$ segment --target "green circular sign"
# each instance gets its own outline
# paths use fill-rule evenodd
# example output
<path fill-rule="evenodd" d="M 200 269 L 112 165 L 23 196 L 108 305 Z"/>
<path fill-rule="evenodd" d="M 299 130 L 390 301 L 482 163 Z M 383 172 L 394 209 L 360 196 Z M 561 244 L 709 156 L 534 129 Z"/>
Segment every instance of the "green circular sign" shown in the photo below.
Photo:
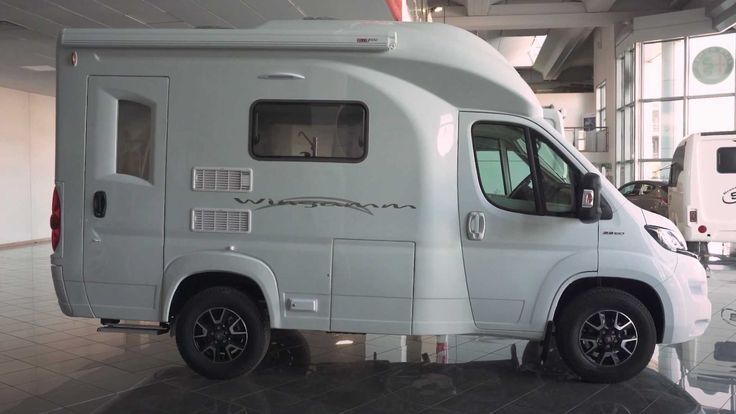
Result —
<path fill-rule="evenodd" d="M 714 46 L 705 49 L 698 53 L 692 63 L 692 71 L 695 78 L 702 83 L 709 85 L 717 84 L 723 81 L 730 75 L 734 68 L 734 58 L 728 50 L 722 47 Z"/>

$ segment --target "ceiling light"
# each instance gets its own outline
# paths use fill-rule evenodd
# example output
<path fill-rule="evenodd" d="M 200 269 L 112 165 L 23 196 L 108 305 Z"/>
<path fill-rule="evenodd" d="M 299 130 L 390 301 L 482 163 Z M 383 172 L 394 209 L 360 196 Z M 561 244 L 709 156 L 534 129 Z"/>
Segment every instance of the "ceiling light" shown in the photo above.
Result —
<path fill-rule="evenodd" d="M 33 71 L 40 72 L 44 72 L 55 71 L 55 68 L 51 66 L 47 65 L 33 65 L 29 66 L 22 66 L 21 68 Z"/>
<path fill-rule="evenodd" d="M 345 345 L 351 345 L 355 342 L 353 340 L 347 339 L 343 339 L 345 340 L 340 340 L 336 342 L 336 345 L 340 346 Z"/>
<path fill-rule="evenodd" d="M 430 10 L 434 13 L 437 13 L 443 11 L 443 7 L 441 6 L 437 6 L 433 8 Z"/>

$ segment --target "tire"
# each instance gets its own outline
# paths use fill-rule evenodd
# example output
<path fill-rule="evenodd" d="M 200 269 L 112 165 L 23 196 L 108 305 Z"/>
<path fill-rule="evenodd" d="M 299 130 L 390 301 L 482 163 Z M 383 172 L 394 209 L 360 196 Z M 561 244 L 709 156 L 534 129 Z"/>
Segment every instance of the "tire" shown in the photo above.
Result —
<path fill-rule="evenodd" d="M 576 297 L 565 306 L 556 322 L 557 330 L 556 340 L 560 354 L 570 369 L 585 381 L 596 383 L 612 383 L 626 380 L 636 375 L 646 367 L 652 357 L 656 341 L 656 329 L 652 316 L 644 305 L 635 297 L 621 290 L 610 288 L 595 288 Z"/>
<path fill-rule="evenodd" d="M 263 358 L 270 342 L 270 330 L 268 321 L 251 298 L 239 290 L 228 287 L 212 287 L 199 293 L 189 299 L 177 317 L 176 328 L 176 343 L 182 358 L 192 370 L 209 379 L 230 379 L 250 372 L 255 369 Z"/>

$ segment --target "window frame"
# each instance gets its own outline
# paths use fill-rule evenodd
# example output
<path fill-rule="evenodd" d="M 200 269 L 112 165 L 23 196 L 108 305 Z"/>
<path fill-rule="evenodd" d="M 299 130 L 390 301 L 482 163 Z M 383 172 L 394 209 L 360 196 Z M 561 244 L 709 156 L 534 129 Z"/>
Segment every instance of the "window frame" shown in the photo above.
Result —
<path fill-rule="evenodd" d="M 493 206 L 498 209 L 514 213 L 539 216 L 578 218 L 578 207 L 576 202 L 579 189 L 580 179 L 583 174 L 577 164 L 564 155 L 560 150 L 541 130 L 525 125 L 510 122 L 486 120 L 478 120 L 471 125 L 471 147 L 477 183 L 485 199 Z M 473 131 L 478 124 L 506 126 L 523 129 L 527 154 L 531 154 L 526 160 L 530 170 L 534 195 L 535 211 L 514 210 L 495 203 L 489 198 L 482 184 L 477 154 L 474 143 L 475 136 Z M 543 142 L 559 157 L 568 165 L 574 175 L 572 207 L 571 212 L 552 212 L 547 210 L 544 192 L 540 186 L 543 180 L 543 173 L 538 164 L 538 154 L 534 138 L 532 138 L 532 130 L 537 133 L 539 139 Z M 503 176 L 504 188 L 508 177 Z M 500 154 L 501 159 L 505 158 L 504 154 Z M 502 174 L 508 173 L 502 168 Z"/>
<path fill-rule="evenodd" d="M 361 101 L 353 100 L 325 100 L 303 99 L 259 99 L 252 102 L 249 113 L 248 144 L 248 151 L 251 158 L 261 161 L 304 162 L 343 163 L 355 164 L 363 162 L 367 158 L 369 150 L 369 126 L 370 116 L 367 104 Z M 309 157 L 287 156 L 269 156 L 257 155 L 254 151 L 254 138 L 256 130 L 255 113 L 256 105 L 263 104 L 304 104 L 327 105 L 358 105 L 362 107 L 365 115 L 363 132 L 364 140 L 363 153 L 360 158 L 326 157 Z"/>

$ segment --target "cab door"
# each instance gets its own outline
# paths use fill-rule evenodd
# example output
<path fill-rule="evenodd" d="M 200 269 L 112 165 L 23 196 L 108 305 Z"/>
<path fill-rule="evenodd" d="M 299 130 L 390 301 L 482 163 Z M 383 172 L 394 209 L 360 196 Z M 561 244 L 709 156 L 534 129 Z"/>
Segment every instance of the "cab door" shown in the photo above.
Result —
<path fill-rule="evenodd" d="M 514 116 L 473 113 L 461 113 L 458 161 L 460 224 L 463 233 L 462 249 L 471 306 L 476 325 L 481 329 L 511 331 L 541 331 L 546 321 L 545 307 L 566 279 L 581 272 L 597 272 L 598 223 L 585 224 L 576 217 L 576 187 L 584 171 L 564 147 L 557 145 L 555 139 L 533 122 Z"/>
<path fill-rule="evenodd" d="M 93 76 L 88 79 L 86 152 L 85 162 L 83 275 L 89 302 L 96 317 L 103 318 L 142 320 L 157 320 L 163 264 L 164 224 L 164 197 L 168 96 L 169 80 L 164 77 L 135 77 Z"/>

